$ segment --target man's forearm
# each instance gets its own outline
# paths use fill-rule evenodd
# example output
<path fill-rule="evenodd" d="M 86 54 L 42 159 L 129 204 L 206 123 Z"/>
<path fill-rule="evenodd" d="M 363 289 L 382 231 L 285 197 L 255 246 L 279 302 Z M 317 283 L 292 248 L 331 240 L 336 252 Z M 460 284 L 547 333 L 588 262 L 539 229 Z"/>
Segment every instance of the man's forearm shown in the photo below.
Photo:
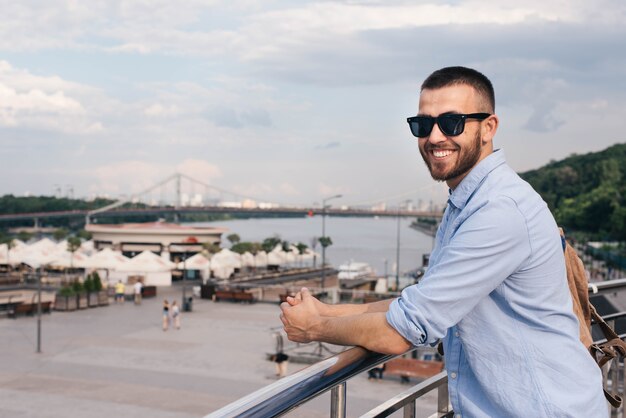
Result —
<path fill-rule="evenodd" d="M 362 314 L 342 316 L 323 317 L 316 327 L 309 332 L 312 340 L 341 345 L 357 345 L 376 352 L 392 354 L 401 354 L 411 348 L 411 344 L 406 340 L 392 327 L 387 323 L 385 312 L 367 312 Z M 376 309 L 380 308 L 384 305 L 378 305 Z"/>
<path fill-rule="evenodd" d="M 386 312 L 388 311 L 389 306 L 394 299 L 388 299 L 366 304 L 347 304 L 325 305 L 325 310 L 320 313 L 324 316 L 336 317 L 358 315 L 367 313 Z"/>

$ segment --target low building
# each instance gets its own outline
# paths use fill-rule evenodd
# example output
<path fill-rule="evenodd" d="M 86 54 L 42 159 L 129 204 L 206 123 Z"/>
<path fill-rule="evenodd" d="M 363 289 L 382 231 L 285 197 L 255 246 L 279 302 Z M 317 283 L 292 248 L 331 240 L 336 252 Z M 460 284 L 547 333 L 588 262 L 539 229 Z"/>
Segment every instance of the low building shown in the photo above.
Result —
<path fill-rule="evenodd" d="M 92 234 L 92 239 L 97 250 L 108 248 L 121 251 L 124 255 L 132 257 L 144 251 L 150 251 L 169 259 L 175 255 L 179 256 L 183 254 L 190 255 L 200 252 L 204 244 L 219 244 L 223 233 L 228 232 L 227 228 L 189 226 L 160 222 L 147 223 L 105 224 L 91 224 L 86 226 L 86 230 Z"/>

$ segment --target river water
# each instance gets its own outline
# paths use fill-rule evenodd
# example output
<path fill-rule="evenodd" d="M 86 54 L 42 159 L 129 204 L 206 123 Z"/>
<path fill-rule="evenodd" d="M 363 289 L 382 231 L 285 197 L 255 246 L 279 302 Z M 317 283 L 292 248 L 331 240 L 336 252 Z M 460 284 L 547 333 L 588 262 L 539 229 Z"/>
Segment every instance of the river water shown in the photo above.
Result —
<path fill-rule="evenodd" d="M 364 218 L 336 217 L 326 216 L 326 235 L 332 239 L 333 243 L 326 251 L 327 263 L 336 267 L 349 260 L 369 263 L 380 275 L 385 273 L 385 259 L 387 263 L 387 274 L 395 274 L 397 239 L 397 218 Z M 255 219 L 224 221 L 205 223 L 196 223 L 197 227 L 202 225 L 229 228 L 228 232 L 223 235 L 222 246 L 229 246 L 226 236 L 233 233 L 238 234 L 242 241 L 261 241 L 266 238 L 277 235 L 283 240 L 293 243 L 301 242 L 312 248 L 312 242 L 322 235 L 322 217 L 318 215 L 314 217 Z M 404 218 L 400 220 L 400 273 L 422 266 L 422 254 L 431 252 L 433 238 L 408 227 L 413 219 Z M 321 247 L 318 243 L 315 251 L 321 254 Z"/>

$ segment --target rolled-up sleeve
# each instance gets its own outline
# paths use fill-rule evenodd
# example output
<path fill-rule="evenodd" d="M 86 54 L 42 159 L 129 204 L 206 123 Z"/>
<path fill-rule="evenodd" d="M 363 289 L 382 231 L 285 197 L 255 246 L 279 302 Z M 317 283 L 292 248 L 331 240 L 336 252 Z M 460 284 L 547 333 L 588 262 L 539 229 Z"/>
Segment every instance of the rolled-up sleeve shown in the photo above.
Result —
<path fill-rule="evenodd" d="M 399 298 L 392 302 L 386 316 L 388 323 L 413 345 L 434 344 L 446 334 L 448 328 L 455 325 L 485 297 L 521 266 L 531 253 L 531 249 L 526 222 L 514 201 L 505 196 L 487 202 L 458 225 L 447 226 L 457 229 L 447 243 L 443 242 L 436 261 L 428 270 L 419 284 L 405 288 Z"/>

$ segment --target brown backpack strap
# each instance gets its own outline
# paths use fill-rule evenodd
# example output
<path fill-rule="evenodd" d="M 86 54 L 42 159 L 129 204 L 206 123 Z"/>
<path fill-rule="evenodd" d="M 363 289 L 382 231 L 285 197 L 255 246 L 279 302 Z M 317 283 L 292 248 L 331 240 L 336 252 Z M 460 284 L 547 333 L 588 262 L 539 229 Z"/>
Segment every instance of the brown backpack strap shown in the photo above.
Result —
<path fill-rule="evenodd" d="M 619 336 L 615 332 L 604 320 L 597 312 L 592 304 L 589 305 L 590 309 L 591 317 L 595 323 L 599 325 L 604 335 L 607 340 L 619 339 Z"/>
<path fill-rule="evenodd" d="M 605 397 L 610 404 L 615 408 L 619 408 L 621 406 L 622 402 L 622 398 L 618 395 L 616 394 L 614 395 L 610 393 L 605 389 L 604 390 L 603 388 Z"/>

